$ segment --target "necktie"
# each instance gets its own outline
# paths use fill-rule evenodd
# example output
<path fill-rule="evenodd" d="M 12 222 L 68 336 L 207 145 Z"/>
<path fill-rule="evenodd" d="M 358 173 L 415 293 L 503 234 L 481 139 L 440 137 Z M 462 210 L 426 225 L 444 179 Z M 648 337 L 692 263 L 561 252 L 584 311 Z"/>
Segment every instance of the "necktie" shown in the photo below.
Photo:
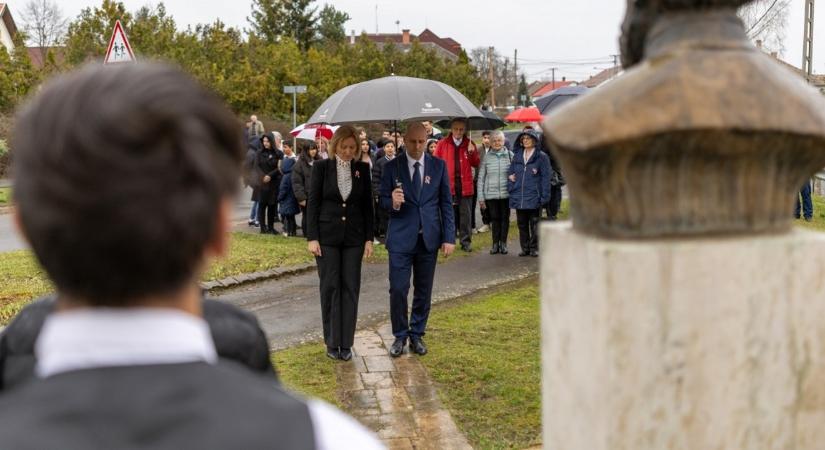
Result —
<path fill-rule="evenodd" d="M 420 166 L 420 162 L 415 162 L 414 167 L 414 173 L 412 181 L 414 190 L 415 198 L 417 199 L 419 198 L 422 185 L 421 181 Z"/>

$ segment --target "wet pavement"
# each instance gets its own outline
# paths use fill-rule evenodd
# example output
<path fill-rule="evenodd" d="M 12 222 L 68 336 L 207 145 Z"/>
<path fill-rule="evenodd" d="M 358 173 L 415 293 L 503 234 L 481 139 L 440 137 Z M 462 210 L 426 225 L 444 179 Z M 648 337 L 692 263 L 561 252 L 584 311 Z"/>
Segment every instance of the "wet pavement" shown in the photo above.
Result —
<path fill-rule="evenodd" d="M 390 358 L 388 350 L 393 341 L 390 324 L 385 324 L 374 330 L 362 330 L 356 333 L 353 360 L 336 364 L 336 378 L 346 411 L 376 433 L 389 449 L 472 449 L 470 445 L 438 398 L 436 390 L 418 356 L 406 352 L 398 358 Z"/>
<path fill-rule="evenodd" d="M 319 294 L 319 281 L 316 269 L 303 274 L 247 285 L 214 294 L 214 298 L 232 303 L 255 313 L 268 338 L 272 349 L 278 350 L 304 342 L 321 340 L 321 318 Z M 527 277 L 538 272 L 538 258 L 525 258 L 516 256 L 518 245 L 512 239 L 509 245 L 512 250 L 509 255 L 489 255 L 487 249 L 440 264 L 436 270 L 433 294 L 433 303 L 467 295 L 482 289 Z M 389 294 L 388 263 L 365 264 L 362 269 L 362 280 L 358 314 L 358 328 L 374 326 L 389 319 Z"/>

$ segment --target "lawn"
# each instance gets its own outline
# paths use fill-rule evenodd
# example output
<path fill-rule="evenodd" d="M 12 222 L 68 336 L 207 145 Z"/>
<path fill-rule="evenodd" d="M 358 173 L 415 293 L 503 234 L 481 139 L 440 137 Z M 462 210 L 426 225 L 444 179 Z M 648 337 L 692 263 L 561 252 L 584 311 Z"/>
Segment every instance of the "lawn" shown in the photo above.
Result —
<path fill-rule="evenodd" d="M 421 359 L 438 388 L 441 399 L 473 446 L 477 448 L 522 448 L 540 443 L 541 395 L 540 328 L 537 277 L 509 284 L 446 304 L 435 305 L 430 316 L 427 342 L 431 351 Z M 336 391 L 335 365 L 329 362 L 320 343 L 311 343 L 274 353 L 272 359 L 285 386 L 309 396 L 317 397 L 340 406 Z"/>
<path fill-rule="evenodd" d="M 501 287 L 492 292 L 474 296 L 457 303 L 436 306 L 430 316 L 427 342 L 431 351 L 421 359 L 438 388 L 441 399 L 450 411 L 459 427 L 475 448 L 523 448 L 540 443 L 541 423 L 541 390 L 540 323 L 537 277 Z"/>
<path fill-rule="evenodd" d="M 813 229 L 819 231 L 825 231 L 825 197 L 816 195 L 812 195 L 814 214 L 811 223 L 803 220 L 796 220 L 795 223 L 803 227 Z"/>
<path fill-rule="evenodd" d="M 312 258 L 306 250 L 306 241 L 301 239 L 236 232 L 232 233 L 228 257 L 212 264 L 203 277 L 204 282 L 236 275 L 311 262 Z M 5 324 L 24 306 L 32 300 L 53 290 L 51 284 L 31 253 L 27 251 L 0 252 L 0 272 L 3 276 L 0 286 L 0 323 Z"/>
<path fill-rule="evenodd" d="M 7 187 L 4 187 L 0 188 L 0 206 L 5 206 L 10 204 L 11 202 L 11 189 Z"/>
<path fill-rule="evenodd" d="M 320 398 L 339 407 L 342 406 L 336 392 L 336 376 L 335 369 L 336 363 L 330 360 L 325 354 L 325 347 L 320 343 L 308 343 L 273 353 L 272 358 L 273 363 L 283 384 L 291 389 L 310 397 Z"/>

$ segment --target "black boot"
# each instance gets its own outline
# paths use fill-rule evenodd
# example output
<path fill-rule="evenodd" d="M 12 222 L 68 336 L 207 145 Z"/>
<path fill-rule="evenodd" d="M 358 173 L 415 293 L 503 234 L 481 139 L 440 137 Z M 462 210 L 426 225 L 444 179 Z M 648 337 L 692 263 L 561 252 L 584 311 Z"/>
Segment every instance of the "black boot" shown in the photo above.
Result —
<path fill-rule="evenodd" d="M 508 251 L 506 242 L 499 242 L 499 253 L 503 255 L 509 254 L 508 253 Z"/>
<path fill-rule="evenodd" d="M 489 253 L 492 255 L 500 253 L 500 243 L 498 242 L 494 242 L 492 245 L 492 247 Z"/>

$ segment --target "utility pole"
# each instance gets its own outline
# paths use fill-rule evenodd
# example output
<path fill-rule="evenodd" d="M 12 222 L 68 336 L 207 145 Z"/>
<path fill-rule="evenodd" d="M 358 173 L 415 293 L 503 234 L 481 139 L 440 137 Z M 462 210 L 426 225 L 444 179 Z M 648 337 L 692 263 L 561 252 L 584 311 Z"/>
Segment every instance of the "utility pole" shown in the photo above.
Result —
<path fill-rule="evenodd" d="M 558 68 L 552 67 L 554 68 L 550 68 L 552 75 L 552 88 L 554 91 L 556 87 L 555 84 L 555 73 L 557 69 Z"/>
<path fill-rule="evenodd" d="M 494 47 L 490 46 L 488 49 L 488 62 L 489 68 L 490 90 L 490 94 L 491 100 L 490 104 L 492 108 L 495 108 L 495 89 L 494 66 Z"/>
<path fill-rule="evenodd" d="M 805 75 L 807 81 L 810 83 L 812 79 L 813 65 L 813 36 L 814 14 L 814 6 L 815 0 L 805 0 L 805 19 L 804 26 L 803 49 L 803 57 L 802 70 Z"/>
<path fill-rule="evenodd" d="M 513 69 L 514 79 L 514 94 L 513 96 L 516 100 L 516 105 L 520 104 L 519 101 L 519 88 L 520 80 L 518 72 L 518 50 L 514 48 L 514 65 Z"/>

